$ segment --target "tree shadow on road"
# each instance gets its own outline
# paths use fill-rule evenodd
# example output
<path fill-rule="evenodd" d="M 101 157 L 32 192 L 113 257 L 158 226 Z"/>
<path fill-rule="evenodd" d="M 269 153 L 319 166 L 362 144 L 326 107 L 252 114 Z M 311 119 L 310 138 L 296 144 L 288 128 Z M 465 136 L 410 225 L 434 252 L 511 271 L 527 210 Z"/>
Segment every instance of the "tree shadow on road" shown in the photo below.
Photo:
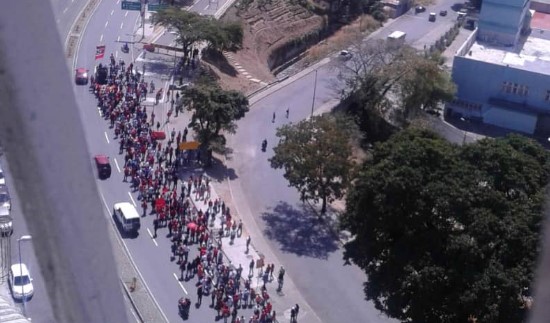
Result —
<path fill-rule="evenodd" d="M 295 254 L 299 256 L 311 257 L 323 259 L 327 259 L 329 253 L 336 251 L 339 247 L 337 237 L 324 221 L 311 210 L 311 208 L 305 205 L 297 208 L 281 200 L 274 208 L 263 213 L 260 218 L 266 223 L 264 233 L 268 239 L 277 241 L 280 245 L 282 251 Z"/>
<path fill-rule="evenodd" d="M 206 174 L 211 178 L 219 182 L 223 181 L 227 178 L 230 180 L 234 180 L 238 178 L 238 176 L 233 168 L 229 168 L 220 158 L 214 157 L 212 160 L 212 166 L 206 169 Z"/>

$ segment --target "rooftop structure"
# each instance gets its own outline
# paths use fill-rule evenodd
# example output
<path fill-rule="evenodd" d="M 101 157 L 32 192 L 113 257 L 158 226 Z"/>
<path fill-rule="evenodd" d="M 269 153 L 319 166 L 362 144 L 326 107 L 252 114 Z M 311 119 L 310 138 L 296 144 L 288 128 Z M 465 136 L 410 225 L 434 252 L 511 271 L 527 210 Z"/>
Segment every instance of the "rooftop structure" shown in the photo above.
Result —
<path fill-rule="evenodd" d="M 515 48 L 497 46 L 477 41 L 473 43 L 466 55 L 471 59 L 504 66 L 542 74 L 550 74 L 550 40 L 532 37 L 524 37 L 521 43 Z"/>

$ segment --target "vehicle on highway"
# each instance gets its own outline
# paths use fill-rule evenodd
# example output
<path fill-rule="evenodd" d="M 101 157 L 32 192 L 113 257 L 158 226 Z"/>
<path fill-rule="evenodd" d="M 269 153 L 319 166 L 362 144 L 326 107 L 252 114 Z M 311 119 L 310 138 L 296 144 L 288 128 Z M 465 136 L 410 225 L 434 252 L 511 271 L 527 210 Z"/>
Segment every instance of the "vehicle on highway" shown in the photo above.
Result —
<path fill-rule="evenodd" d="M 432 12 L 429 15 L 429 21 L 431 22 L 435 22 L 436 20 L 436 13 Z"/>
<path fill-rule="evenodd" d="M 130 203 L 126 202 L 122 202 L 114 204 L 114 214 L 116 219 L 121 226 L 122 230 L 126 233 L 137 233 L 140 228 L 140 217 L 137 211 L 134 206 Z"/>
<path fill-rule="evenodd" d="M 16 263 L 11 266 L 9 273 L 9 283 L 13 298 L 16 300 L 30 299 L 34 295 L 34 290 L 32 282 L 33 280 L 31 277 L 27 267 L 24 263 Z"/>
<path fill-rule="evenodd" d="M 78 85 L 84 85 L 88 84 L 88 70 L 85 68 L 77 68 L 75 71 L 75 83 Z"/>
<path fill-rule="evenodd" d="M 447 14 L 447 10 L 441 10 L 440 13 L 441 16 L 446 16 Z"/>
<path fill-rule="evenodd" d="M 111 167 L 108 156 L 99 154 L 101 155 L 95 155 L 94 158 L 95 162 L 98 172 L 98 177 L 101 179 L 105 179 L 110 177 L 111 175 Z"/>
<path fill-rule="evenodd" d="M 4 185 L 6 184 L 5 179 L 4 173 L 0 164 L 0 185 Z"/>
<path fill-rule="evenodd" d="M 352 53 L 347 50 L 342 50 L 340 53 L 340 57 L 343 57 L 341 58 L 348 60 L 346 59 L 350 59 L 353 56 Z"/>
<path fill-rule="evenodd" d="M 417 13 L 420 13 L 426 11 L 426 8 L 422 6 L 418 5 L 420 6 L 416 6 L 415 8 L 415 12 Z"/>
<path fill-rule="evenodd" d="M 2 216 L 9 215 L 11 211 L 11 200 L 10 198 L 8 189 L 6 185 L 0 185 L 0 216 Z"/>
<path fill-rule="evenodd" d="M 104 66 L 100 63 L 99 65 L 95 67 L 95 73 L 94 71 L 95 77 L 96 84 L 97 83 L 102 85 L 107 84 L 108 78 L 108 70 L 106 66 Z"/>

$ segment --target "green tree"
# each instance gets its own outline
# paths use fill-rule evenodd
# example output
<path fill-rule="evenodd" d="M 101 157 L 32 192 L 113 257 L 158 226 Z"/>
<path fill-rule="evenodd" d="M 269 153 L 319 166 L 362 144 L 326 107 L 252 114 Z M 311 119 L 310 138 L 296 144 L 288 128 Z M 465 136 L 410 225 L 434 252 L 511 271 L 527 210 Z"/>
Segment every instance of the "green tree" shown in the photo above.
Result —
<path fill-rule="evenodd" d="M 479 322 L 522 322 L 525 316 L 522 297 L 529 296 L 539 247 L 538 243 L 541 225 L 545 186 L 548 182 L 550 173 L 549 155 L 540 145 L 526 138 L 515 135 L 500 139 L 487 139 L 465 146 L 454 146 L 427 130 L 409 129 L 396 135 L 386 142 L 375 147 L 372 159 L 366 162 L 348 194 L 346 212 L 342 219 L 343 227 L 351 231 L 355 239 L 346 244 L 346 256 L 363 269 L 368 277 L 364 288 L 367 299 L 373 300 L 377 309 L 403 322 L 467 322 L 469 317 L 477 318 Z"/>
<path fill-rule="evenodd" d="M 296 124 L 288 124 L 278 128 L 276 134 L 280 141 L 274 148 L 275 155 L 269 159 L 272 167 L 278 169 L 283 168 L 285 178 L 289 181 L 289 185 L 296 188 L 300 193 L 302 201 L 322 201 L 321 213 L 326 213 L 327 203 L 343 197 L 349 178 L 350 171 L 352 167 L 352 159 L 351 141 L 354 133 L 352 123 L 342 117 L 325 114 L 321 116 L 316 116 L 309 120 L 302 121 Z"/>
<path fill-rule="evenodd" d="M 351 112 L 356 115 L 361 123 L 366 123 L 369 116 L 375 113 L 398 125 L 406 125 L 421 109 L 434 107 L 439 103 L 450 99 L 454 96 L 455 90 L 454 84 L 434 59 L 423 57 L 414 49 L 406 45 L 397 46 L 381 41 L 366 44 L 359 42 L 351 60 L 341 64 L 340 77 L 344 82 L 344 87 L 342 91 L 342 100 L 355 108 Z"/>
<path fill-rule="evenodd" d="M 200 15 L 198 13 L 180 9 L 175 7 L 170 7 L 166 9 L 158 11 L 157 13 L 153 14 L 152 20 L 154 24 L 163 26 L 167 28 L 171 28 L 175 29 L 177 37 L 176 38 L 176 43 L 182 47 L 185 56 L 189 56 L 192 47 L 195 43 L 205 39 L 205 35 L 204 30 L 208 23 L 207 18 Z"/>
<path fill-rule="evenodd" d="M 185 56 L 189 56 L 192 46 L 198 42 L 203 41 L 208 42 L 211 48 L 219 51 L 236 49 L 242 45 L 243 33 L 241 24 L 235 22 L 231 23 L 225 23 L 208 16 L 203 16 L 195 12 L 183 10 L 174 7 L 170 7 L 153 15 L 153 22 L 164 27 L 175 29 L 177 34 L 176 43 L 182 46 Z"/>
<path fill-rule="evenodd" d="M 236 121 L 244 117 L 249 110 L 249 106 L 248 99 L 242 93 L 235 91 L 226 91 L 222 89 L 216 84 L 212 82 L 208 82 L 203 79 L 193 86 L 185 89 L 183 95 L 183 104 L 187 105 L 187 110 L 192 112 L 192 116 L 189 125 L 194 131 L 202 149 L 207 153 L 206 157 L 207 165 L 211 164 L 212 152 L 226 153 L 226 142 L 225 133 L 234 133 L 237 128 Z"/>

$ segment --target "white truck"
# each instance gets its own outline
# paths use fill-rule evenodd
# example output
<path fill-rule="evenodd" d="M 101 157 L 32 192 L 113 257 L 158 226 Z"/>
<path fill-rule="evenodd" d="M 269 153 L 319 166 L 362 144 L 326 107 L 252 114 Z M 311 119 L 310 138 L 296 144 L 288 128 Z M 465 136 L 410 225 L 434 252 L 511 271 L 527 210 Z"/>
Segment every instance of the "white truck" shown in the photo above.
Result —
<path fill-rule="evenodd" d="M 403 45 L 405 41 L 406 33 L 401 31 L 393 31 L 387 38 L 387 42 L 389 46 L 399 46 Z"/>

